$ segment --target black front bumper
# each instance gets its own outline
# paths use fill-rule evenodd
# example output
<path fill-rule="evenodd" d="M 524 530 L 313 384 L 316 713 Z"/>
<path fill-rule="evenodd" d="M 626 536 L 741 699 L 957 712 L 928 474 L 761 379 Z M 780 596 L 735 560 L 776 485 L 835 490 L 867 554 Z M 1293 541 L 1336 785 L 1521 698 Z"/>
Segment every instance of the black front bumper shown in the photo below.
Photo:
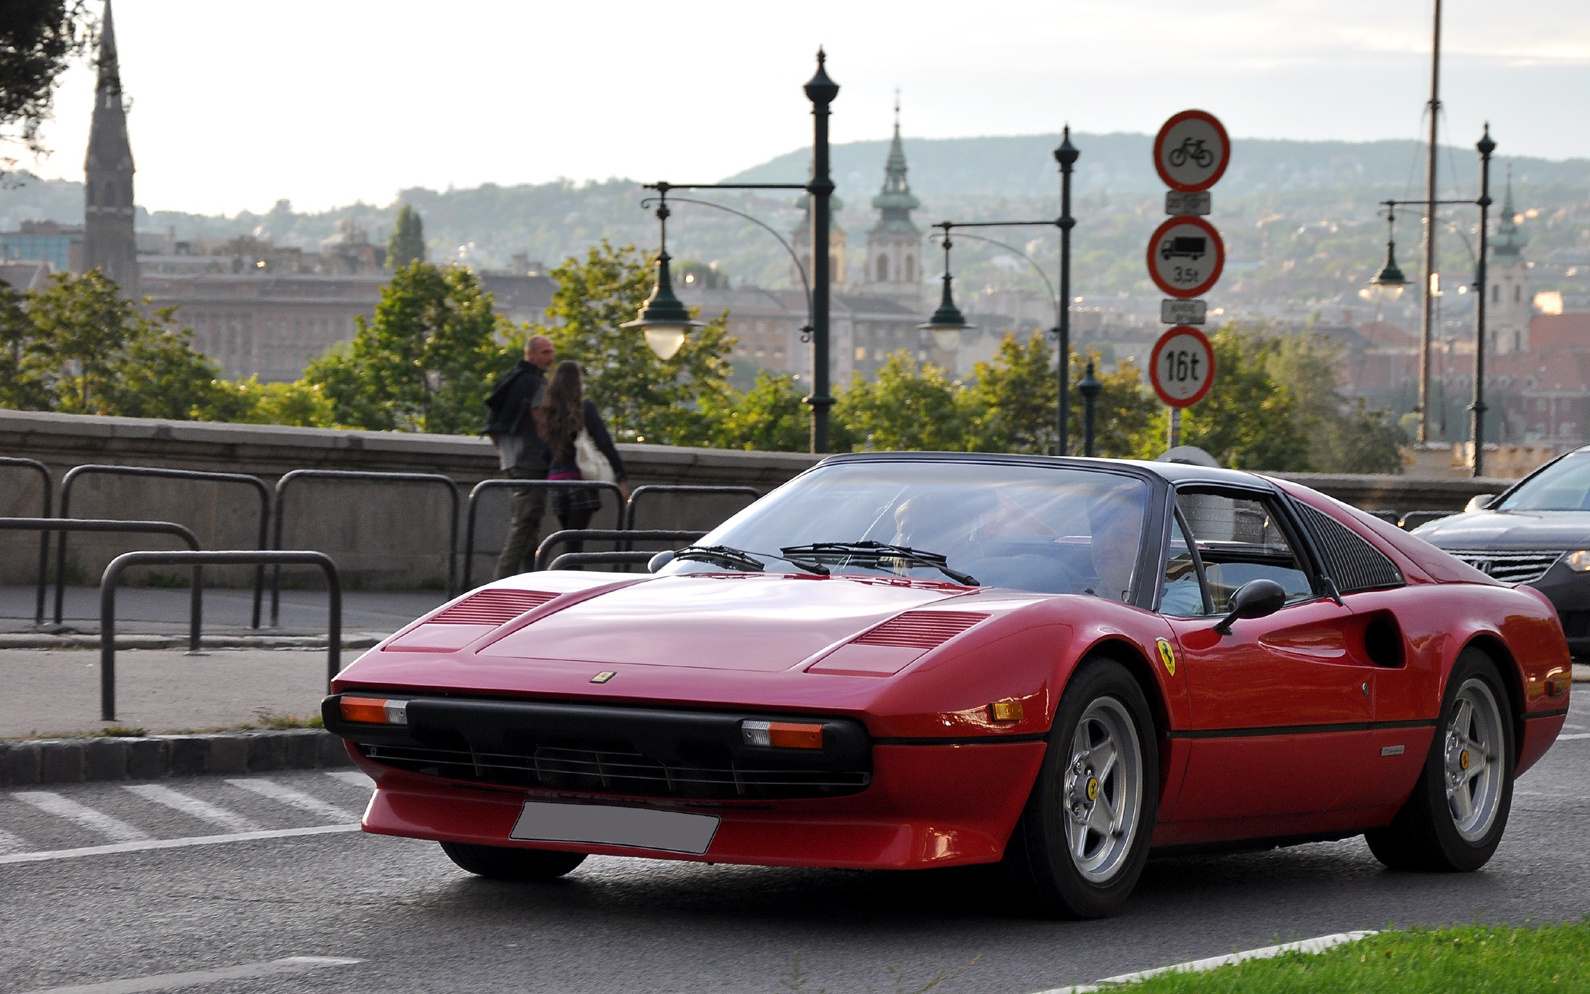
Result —
<path fill-rule="evenodd" d="M 1567 639 L 1570 654 L 1577 659 L 1590 657 L 1590 573 L 1575 572 L 1560 562 L 1551 567 L 1541 578 L 1528 584 L 1544 593 L 1555 607 Z"/>
<path fill-rule="evenodd" d="M 871 741 L 863 725 L 853 719 L 768 714 L 655 709 L 545 702 L 483 700 L 359 692 L 348 696 L 381 696 L 406 701 L 407 726 L 344 721 L 337 694 L 323 700 L 322 714 L 327 729 L 354 744 L 365 758 L 391 768 L 450 779 L 506 786 L 615 795 L 741 800 L 831 797 L 861 792 L 871 783 Z M 744 745 L 740 722 L 746 720 L 822 722 L 822 750 L 759 747 Z"/>

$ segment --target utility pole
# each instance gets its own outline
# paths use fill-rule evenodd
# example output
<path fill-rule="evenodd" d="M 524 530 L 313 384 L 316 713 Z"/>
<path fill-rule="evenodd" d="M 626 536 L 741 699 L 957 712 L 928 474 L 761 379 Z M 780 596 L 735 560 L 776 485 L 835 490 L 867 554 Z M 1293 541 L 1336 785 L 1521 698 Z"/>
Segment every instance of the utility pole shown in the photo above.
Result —
<path fill-rule="evenodd" d="M 1436 271 L 1436 231 L 1435 208 L 1437 181 L 1439 94 L 1439 71 L 1442 1 L 1434 0 L 1434 24 L 1432 58 L 1431 94 L 1429 105 L 1429 141 L 1426 184 L 1426 205 L 1424 238 L 1421 329 L 1420 333 L 1419 392 L 1420 417 L 1417 441 L 1421 443 L 1429 442 L 1430 406 L 1430 359 L 1433 329 L 1433 313 L 1434 303 L 1433 284 Z"/>

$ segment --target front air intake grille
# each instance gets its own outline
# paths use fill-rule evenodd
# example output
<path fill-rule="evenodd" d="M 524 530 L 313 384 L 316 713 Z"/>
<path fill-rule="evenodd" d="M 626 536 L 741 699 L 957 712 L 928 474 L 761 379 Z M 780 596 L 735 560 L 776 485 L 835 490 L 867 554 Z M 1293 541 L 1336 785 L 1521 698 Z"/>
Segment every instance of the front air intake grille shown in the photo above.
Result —
<path fill-rule="evenodd" d="M 1543 577 L 1564 553 L 1560 551 L 1543 551 L 1502 552 L 1483 550 L 1446 550 L 1452 555 L 1499 581 L 1509 583 L 1531 583 Z"/>
<path fill-rule="evenodd" d="M 1300 504 L 1304 518 L 1317 540 L 1328 571 L 1342 594 L 1404 586 L 1405 579 L 1395 564 L 1367 541 L 1337 520 L 1313 507 Z"/>
<path fill-rule="evenodd" d="M 500 625 L 559 596 L 549 592 L 511 589 L 491 589 L 471 595 L 427 620 L 426 624 Z"/>
<path fill-rule="evenodd" d="M 934 648 L 987 618 L 988 614 L 968 612 L 930 611 L 912 611 L 900 615 L 876 627 L 854 640 L 854 644 L 927 649 Z"/>
<path fill-rule="evenodd" d="M 724 764 L 698 765 L 663 763 L 629 750 L 549 746 L 539 746 L 525 752 L 482 752 L 387 745 L 362 745 L 363 755 L 385 765 L 428 775 L 508 786 L 637 796 L 703 799 L 784 799 L 840 796 L 860 792 L 870 784 L 869 771 L 787 768 L 747 765 L 726 758 Z"/>

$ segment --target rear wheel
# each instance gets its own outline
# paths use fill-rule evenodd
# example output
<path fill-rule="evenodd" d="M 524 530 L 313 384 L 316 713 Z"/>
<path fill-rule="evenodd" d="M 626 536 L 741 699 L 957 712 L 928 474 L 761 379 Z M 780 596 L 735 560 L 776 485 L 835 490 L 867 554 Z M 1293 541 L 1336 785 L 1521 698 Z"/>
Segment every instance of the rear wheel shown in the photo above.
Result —
<path fill-rule="evenodd" d="M 1116 911 L 1131 893 L 1146 861 L 1157 809 L 1159 782 L 1157 749 L 1148 705 L 1140 687 L 1123 666 L 1113 660 L 1095 658 L 1084 661 L 1068 684 L 1061 699 L 1038 780 L 1005 852 L 1004 869 L 1017 889 L 1039 913 L 1074 918 L 1101 918 Z"/>
<path fill-rule="evenodd" d="M 1507 698 L 1494 661 L 1474 648 L 1462 653 L 1449 679 L 1438 726 L 1419 783 L 1390 826 L 1365 833 L 1374 856 L 1391 869 L 1471 872 L 1489 861 L 1503 835 L 1510 810 L 1516 759 L 1512 727 L 1505 704 Z"/>
<path fill-rule="evenodd" d="M 471 873 L 493 879 L 534 882 L 551 880 L 567 874 L 579 866 L 586 858 L 587 854 L 535 849 L 487 846 L 444 841 L 440 843 L 442 849 L 455 864 Z"/>

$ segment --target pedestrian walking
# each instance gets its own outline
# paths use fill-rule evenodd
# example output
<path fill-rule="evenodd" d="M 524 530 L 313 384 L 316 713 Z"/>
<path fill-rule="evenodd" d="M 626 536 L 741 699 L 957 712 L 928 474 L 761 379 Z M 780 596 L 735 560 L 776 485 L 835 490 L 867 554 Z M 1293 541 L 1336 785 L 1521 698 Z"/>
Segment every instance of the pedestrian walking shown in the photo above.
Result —
<path fill-rule="evenodd" d="M 594 402 L 584 397 L 582 370 L 576 362 L 565 359 L 553 372 L 540 413 L 543 435 L 550 453 L 549 480 L 599 480 L 617 483 L 625 499 L 629 492 L 625 467 Z M 553 509 L 562 529 L 581 529 L 587 527 L 595 511 L 601 507 L 601 493 L 593 487 L 560 487 L 552 494 Z M 569 551 L 581 551 L 582 543 L 571 543 Z"/>
<path fill-rule="evenodd" d="M 536 334 L 526 342 L 524 358 L 498 380 L 487 400 L 488 418 L 484 430 L 498 451 L 500 468 L 510 480 L 546 480 L 550 465 L 550 454 L 536 424 L 547 393 L 546 371 L 554 365 L 555 350 L 550 338 Z M 538 487 L 514 488 L 510 498 L 510 524 L 508 537 L 497 562 L 496 575 L 498 579 L 532 569 L 542 521 L 546 508 L 546 489 Z"/>

